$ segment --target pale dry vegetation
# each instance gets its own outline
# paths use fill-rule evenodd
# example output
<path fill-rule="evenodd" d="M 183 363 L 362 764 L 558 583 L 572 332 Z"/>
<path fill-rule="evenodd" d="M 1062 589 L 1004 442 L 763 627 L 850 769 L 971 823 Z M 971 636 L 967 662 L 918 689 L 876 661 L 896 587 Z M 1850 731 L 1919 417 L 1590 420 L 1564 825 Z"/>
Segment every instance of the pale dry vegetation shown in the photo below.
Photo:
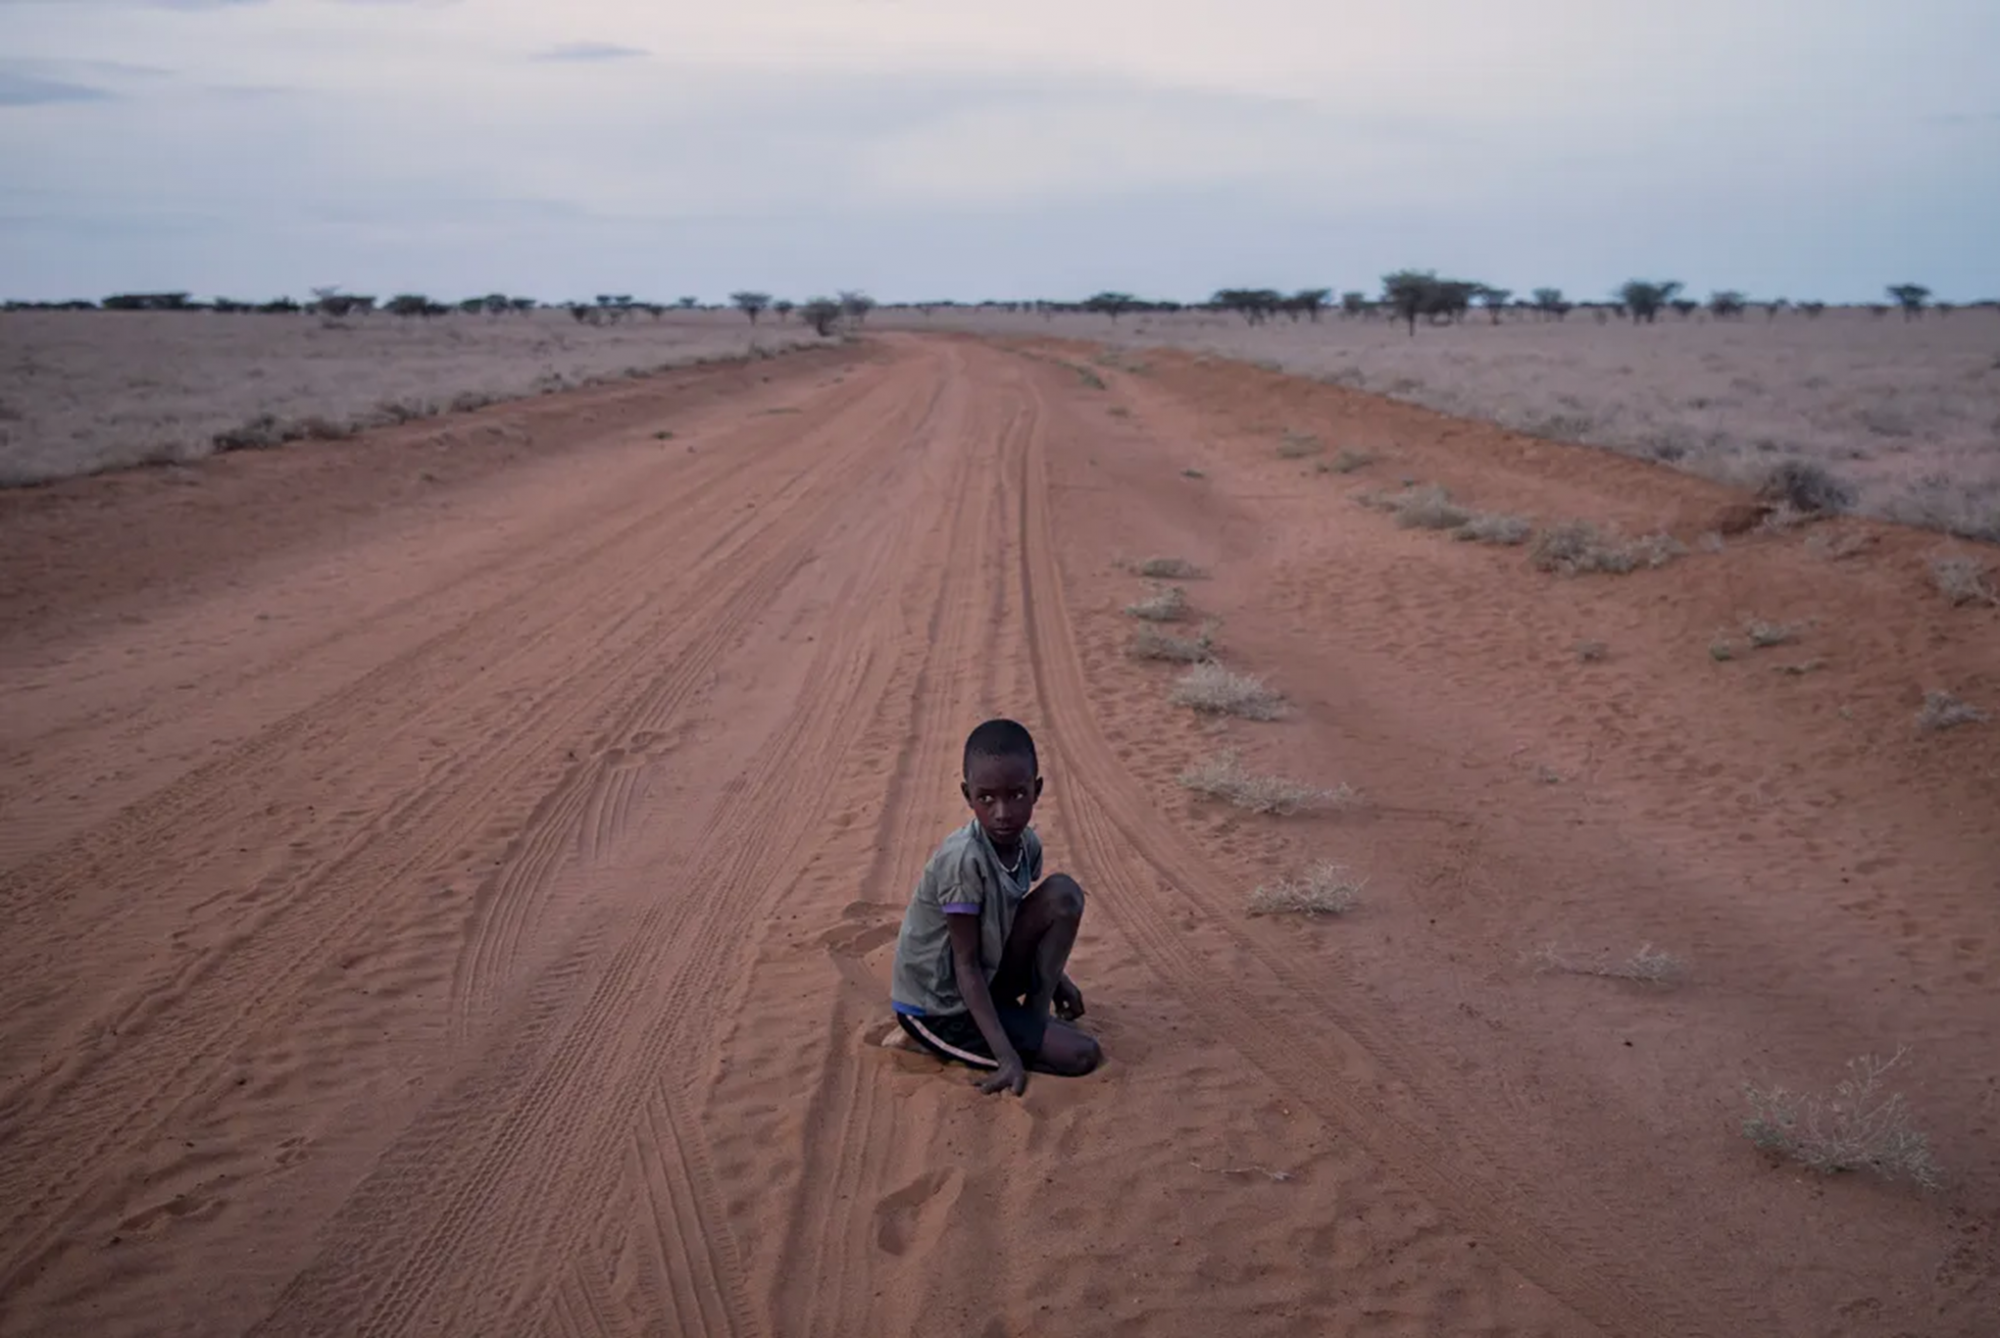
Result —
<path fill-rule="evenodd" d="M 1185 590 L 1175 585 L 1158 589 L 1125 608 L 1125 612 L 1134 617 L 1153 622 L 1168 622 L 1179 621 L 1187 616 L 1189 604 Z"/>
<path fill-rule="evenodd" d="M 1926 693 L 1923 703 L 1916 716 L 1916 726 L 1919 732 L 1930 733 L 1985 721 L 1985 713 L 1947 691 L 1931 690 Z"/>
<path fill-rule="evenodd" d="M 1930 569 L 1935 586 L 1953 606 L 1978 603 L 2000 605 L 2000 592 L 1995 586 L 1984 563 L 1970 556 L 1954 554 L 1932 558 Z"/>
<path fill-rule="evenodd" d="M 1281 718 L 1286 710 L 1282 696 L 1253 675 L 1234 672 L 1211 660 L 1196 665 L 1177 681 L 1172 693 L 1173 703 L 1187 706 L 1202 714 L 1229 715 L 1257 721 L 1271 721 Z"/>
<path fill-rule="evenodd" d="M 1312 864 L 1296 877 L 1257 887 L 1248 898 L 1248 915 L 1302 914 L 1311 917 L 1345 915 L 1359 904 L 1364 884 L 1336 862 L 1323 860 Z"/>
<path fill-rule="evenodd" d="M 1540 570 L 1570 575 L 1593 573 L 1627 574 L 1643 567 L 1656 568 L 1685 553 L 1685 546 L 1664 533 L 1630 539 L 1613 530 L 1601 530 L 1588 521 L 1562 522 L 1537 533 L 1530 551 L 1531 562 Z"/>
<path fill-rule="evenodd" d="M 1202 578 L 1207 574 L 1194 563 L 1180 557 L 1152 557 L 1141 561 L 1133 568 L 1138 575 L 1154 580 L 1186 580 Z"/>
<path fill-rule="evenodd" d="M 1307 458 L 1321 453 L 1324 448 L 1318 438 L 1312 434 L 1288 430 L 1283 436 L 1277 448 L 1279 458 L 1291 460 Z"/>
<path fill-rule="evenodd" d="M 1900 1049 L 1886 1060 L 1868 1054 L 1848 1062 L 1848 1073 L 1828 1096 L 1745 1083 L 1742 1091 L 1750 1109 L 1743 1120 L 1743 1133 L 1757 1146 L 1823 1173 L 1868 1170 L 1888 1180 L 1907 1180 L 1924 1188 L 1938 1188 L 1943 1172 L 1932 1153 L 1926 1134 L 1916 1127 L 1903 1094 L 1885 1090 L 1884 1077 L 1907 1053 Z"/>
<path fill-rule="evenodd" d="M 2000 425 L 2000 313 L 1978 309 L 1913 321 L 1875 319 L 1867 311 L 1829 311 L 1815 320 L 1793 311 L 1774 321 L 1662 315 L 1656 324 L 1599 323 L 1582 309 L 1557 322 L 1512 309 L 1496 324 L 1484 319 L 1422 328 L 1414 339 L 1393 319 L 1270 320 L 1251 325 L 1227 310 L 1137 314 L 1116 322 L 1101 316 L 942 312 L 939 321 L 993 333 L 1087 338 L 1124 348 L 1174 347 L 1267 366 L 1548 438 L 1600 446 L 1755 490 L 1782 461 L 1812 464 L 1862 513 L 2000 542 L 2000 457 L 1991 446 Z"/>
<path fill-rule="evenodd" d="M 1618 979 L 1649 985 L 1666 985 L 1679 983 L 1687 977 L 1687 967 L 1684 961 L 1668 952 L 1654 948 L 1650 943 L 1643 944 L 1629 956 L 1619 957 L 1604 951 L 1581 957 L 1566 953 L 1552 943 L 1537 950 L 1531 957 L 1536 973 L 1554 972 Z"/>
<path fill-rule="evenodd" d="M 1526 542 L 1533 533 L 1532 523 L 1522 517 L 1493 513 L 1478 513 L 1470 516 L 1453 534 L 1454 539 L 1500 546 L 1517 546 Z"/>
<path fill-rule="evenodd" d="M 330 323 L 304 315 L 263 314 L 15 311 L 0 315 L 0 485 L 20 485 L 141 464 L 191 460 L 222 450 L 263 448 L 301 439 L 335 439 L 365 429 L 702 361 L 768 354 L 819 340 L 802 326 L 751 325 L 734 312 L 667 312 L 661 319 L 587 325 L 558 310 L 500 317 L 454 314 L 436 319 L 402 319 L 382 313 Z"/>
<path fill-rule="evenodd" d="M 1235 752 L 1226 752 L 1188 769 L 1178 777 L 1181 787 L 1258 814 L 1287 815 L 1341 805 L 1353 801 L 1354 793 L 1346 784 L 1329 789 L 1274 776 L 1245 772 Z"/>
<path fill-rule="evenodd" d="M 1178 636 L 1151 625 L 1136 630 L 1128 645 L 1128 654 L 1136 659 L 1198 665 L 1214 659 L 1215 644 L 1214 629 L 1206 625 L 1193 637 Z"/>

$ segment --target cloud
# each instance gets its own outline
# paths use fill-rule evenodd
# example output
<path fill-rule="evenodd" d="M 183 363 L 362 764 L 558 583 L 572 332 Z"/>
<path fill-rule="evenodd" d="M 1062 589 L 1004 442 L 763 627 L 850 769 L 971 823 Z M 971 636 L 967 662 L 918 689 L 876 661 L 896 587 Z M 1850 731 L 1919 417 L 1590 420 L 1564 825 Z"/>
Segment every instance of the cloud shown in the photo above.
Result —
<path fill-rule="evenodd" d="M 114 96 L 106 90 L 66 80 L 48 78 L 0 69 L 0 107 L 18 107 L 65 103 L 104 101 Z"/>
<path fill-rule="evenodd" d="M 538 52 L 531 59 L 542 62 L 603 62 L 647 57 L 651 53 L 643 49 L 613 43 L 585 41 L 558 45 Z"/>

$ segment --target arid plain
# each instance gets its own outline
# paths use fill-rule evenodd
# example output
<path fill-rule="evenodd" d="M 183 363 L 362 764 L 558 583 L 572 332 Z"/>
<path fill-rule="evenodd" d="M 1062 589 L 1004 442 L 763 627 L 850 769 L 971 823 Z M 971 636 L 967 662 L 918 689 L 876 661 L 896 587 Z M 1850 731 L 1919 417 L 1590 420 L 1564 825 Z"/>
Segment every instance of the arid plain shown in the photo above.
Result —
<path fill-rule="evenodd" d="M 1625 423 L 1610 368 L 1728 356 L 1743 421 L 1702 419 L 1756 460 L 1839 440 L 1738 345 L 1805 338 L 1913 349 L 1893 425 L 1824 460 L 1885 511 L 1909 455 L 1991 469 L 1991 316 L 1803 335 L 1763 327 L 1315 333 L 1195 325 L 1201 340 L 1029 318 L 979 338 L 883 311 L 858 341 L 625 377 L 675 359 L 653 344 L 570 365 L 535 347 L 501 386 L 442 369 L 406 390 L 350 370 L 351 414 L 400 396 L 531 390 L 547 369 L 614 380 L 321 440 L 0 492 L 0 1333 L 1216 1334 L 1986 1335 L 2000 1306 L 2000 616 L 1992 545 L 1863 516 L 1758 515 L 1742 489 L 1653 461 L 1479 422 L 1543 408 Z M 1110 1060 L 1098 1074 L 986 1099 L 924 1057 L 881 1046 L 894 926 L 924 857 L 959 817 L 956 752 L 970 723 L 1016 715 L 1042 739 L 1049 855 L 1090 893 L 1074 971 Z M 1746 1139 L 1747 1085 L 1831 1095 L 1858 1057 L 1901 1055 L 1878 1094 L 1879 1166 L 1824 1173 Z M 1262 683 L 1270 720 L 1199 710 L 1146 633 Z M 1326 866 L 1355 894 L 1341 915 L 1249 914 Z M 1788 354 L 1834 404 L 1859 378 L 1838 350 Z M 1247 800 L 1295 791 L 1272 813 L 1189 787 L 1232 757 Z M 1643 391 L 1686 415 L 1719 387 L 1663 377 Z M 14 444 L 55 421 L 9 378 Z M 214 431 L 276 408 L 228 401 Z M 1452 396 L 1430 408 L 1370 392 Z"/>

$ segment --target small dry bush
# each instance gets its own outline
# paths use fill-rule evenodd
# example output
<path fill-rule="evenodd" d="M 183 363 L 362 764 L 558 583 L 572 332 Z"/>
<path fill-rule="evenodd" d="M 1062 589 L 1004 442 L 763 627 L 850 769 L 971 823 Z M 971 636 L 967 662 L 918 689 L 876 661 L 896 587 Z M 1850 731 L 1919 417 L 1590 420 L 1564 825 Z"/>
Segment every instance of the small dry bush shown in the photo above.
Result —
<path fill-rule="evenodd" d="M 1195 638 L 1176 636 L 1152 626 L 1139 628 L 1128 645 L 1128 655 L 1137 659 L 1189 664 L 1206 663 L 1214 658 L 1214 639 L 1211 627 L 1204 627 Z"/>
<path fill-rule="evenodd" d="M 1332 472 L 1347 474 L 1355 472 L 1376 462 L 1378 457 L 1372 454 L 1343 447 L 1335 456 L 1328 466 Z"/>
<path fill-rule="evenodd" d="M 1287 431 L 1277 448 L 1278 457 L 1285 459 L 1300 459 L 1319 454 L 1324 448 L 1317 437 L 1311 434 L 1292 431 Z"/>
<path fill-rule="evenodd" d="M 1626 574 L 1642 567 L 1658 568 L 1686 552 L 1685 546 L 1664 533 L 1629 540 L 1613 532 L 1601 531 L 1588 522 L 1579 520 L 1557 524 L 1537 534 L 1529 555 L 1536 569 L 1570 575 L 1590 573 Z"/>
<path fill-rule="evenodd" d="M 1843 512 L 1851 508 L 1856 500 L 1854 489 L 1818 464 L 1798 459 L 1780 461 L 1769 471 L 1757 493 L 1762 500 L 1781 503 L 1801 514 L 1827 514 Z"/>
<path fill-rule="evenodd" d="M 1750 619 L 1745 626 L 1745 634 L 1753 647 L 1761 649 L 1784 645 L 1796 640 L 1801 630 L 1797 625 L 1773 623 L 1758 619 Z"/>
<path fill-rule="evenodd" d="M 1608 655 L 1608 645 L 1604 641 L 1586 640 L 1577 643 L 1575 649 L 1579 662 L 1592 663 L 1603 661 Z"/>
<path fill-rule="evenodd" d="M 1937 589 L 1955 606 L 1973 603 L 2000 605 L 2000 594 L 1990 580 L 1985 565 L 1975 558 L 1961 555 L 1947 555 L 1933 558 L 1929 567 Z"/>
<path fill-rule="evenodd" d="M 1933 690 L 1926 693 L 1923 704 L 1916 716 L 1916 727 L 1921 732 L 1935 732 L 1967 724 L 1982 722 L 1987 718 L 1984 713 L 1946 691 Z"/>
<path fill-rule="evenodd" d="M 1140 562 L 1136 569 L 1139 575 L 1156 580 L 1177 580 L 1200 579 L 1206 574 L 1193 563 L 1179 557 L 1153 557 Z"/>
<path fill-rule="evenodd" d="M 1640 946 L 1630 957 L 1616 960 L 1603 952 L 1588 958 L 1570 957 L 1552 943 L 1538 950 L 1532 957 L 1537 974 L 1551 971 L 1626 980 L 1644 984 L 1663 985 L 1678 983 L 1685 978 L 1688 969 L 1682 960 L 1647 943 Z"/>
<path fill-rule="evenodd" d="M 1354 797 L 1351 789 L 1344 785 L 1330 790 L 1272 776 L 1251 775 L 1243 770 L 1235 753 L 1223 753 L 1182 773 L 1178 782 L 1185 788 L 1208 797 L 1220 799 L 1242 809 L 1261 814 L 1289 815 L 1348 802 Z"/>
<path fill-rule="evenodd" d="M 1907 1053 L 1901 1049 L 1886 1060 L 1868 1054 L 1848 1062 L 1848 1076 L 1837 1084 L 1831 1096 L 1793 1092 L 1779 1085 L 1765 1088 L 1746 1082 L 1742 1090 L 1750 1108 L 1742 1123 L 1743 1132 L 1758 1148 L 1782 1155 L 1823 1174 L 1867 1169 L 1889 1180 L 1907 1180 L 1931 1190 L 1942 1183 L 1942 1172 L 1931 1151 L 1927 1136 L 1915 1127 L 1903 1094 L 1884 1090 L 1883 1078 Z"/>
<path fill-rule="evenodd" d="M 1457 540 L 1504 546 L 1515 546 L 1526 542 L 1534 530 L 1531 523 L 1523 518 L 1504 514 L 1480 513 L 1472 516 L 1453 533 Z"/>
<path fill-rule="evenodd" d="M 1371 493 L 1358 498 L 1364 505 L 1391 513 L 1400 527 L 1444 530 L 1455 529 L 1471 520 L 1473 513 L 1451 501 L 1447 489 L 1435 484 L 1419 486 L 1407 484 L 1401 493 Z"/>
<path fill-rule="evenodd" d="M 1191 668 L 1176 684 L 1171 698 L 1174 702 L 1206 714 L 1226 714 L 1259 721 L 1277 720 L 1285 713 L 1283 697 L 1254 676 L 1236 673 L 1211 660 Z"/>
<path fill-rule="evenodd" d="M 1143 599 L 1125 607 L 1125 612 L 1134 617 L 1153 622 L 1174 622 L 1186 617 L 1189 605 L 1185 591 L 1181 587 L 1173 586 L 1156 590 Z"/>
<path fill-rule="evenodd" d="M 1318 861 L 1308 867 L 1299 877 L 1256 888 L 1248 900 L 1248 915 L 1303 914 L 1311 917 L 1344 915 L 1358 906 L 1363 885 L 1338 864 L 1331 861 Z"/>

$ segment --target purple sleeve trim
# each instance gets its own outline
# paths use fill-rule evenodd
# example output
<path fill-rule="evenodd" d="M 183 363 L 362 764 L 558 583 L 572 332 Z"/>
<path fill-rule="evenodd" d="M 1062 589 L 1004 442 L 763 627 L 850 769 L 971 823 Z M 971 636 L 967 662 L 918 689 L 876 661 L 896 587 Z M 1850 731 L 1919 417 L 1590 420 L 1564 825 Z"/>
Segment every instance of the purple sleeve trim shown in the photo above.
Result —
<path fill-rule="evenodd" d="M 982 908 L 978 903 L 968 903 L 956 902 L 944 904 L 941 908 L 945 914 L 966 914 L 975 915 L 980 913 Z"/>

